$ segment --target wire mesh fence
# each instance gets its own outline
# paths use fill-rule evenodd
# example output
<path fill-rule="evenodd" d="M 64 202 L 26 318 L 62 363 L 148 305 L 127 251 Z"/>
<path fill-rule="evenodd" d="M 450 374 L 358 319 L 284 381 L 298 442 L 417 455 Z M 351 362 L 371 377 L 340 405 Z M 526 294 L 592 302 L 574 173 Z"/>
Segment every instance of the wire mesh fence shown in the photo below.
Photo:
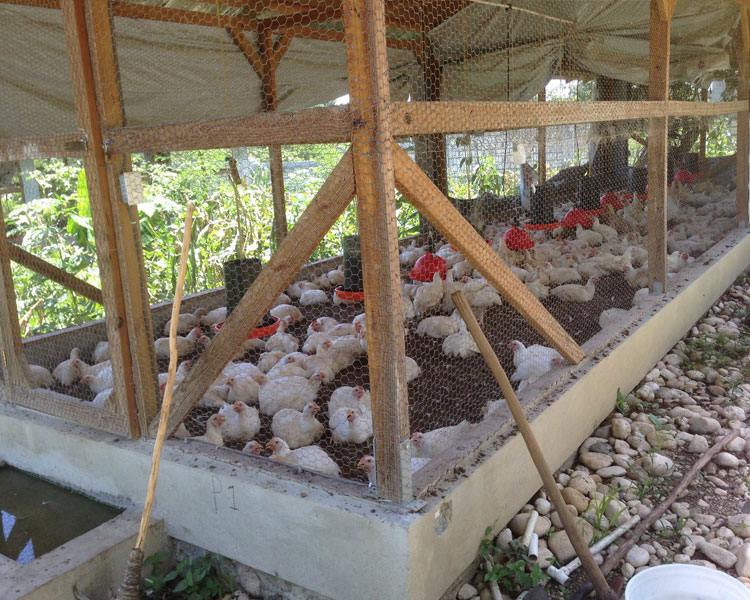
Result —
<path fill-rule="evenodd" d="M 666 230 L 667 273 L 679 273 L 734 228 L 737 214 L 737 115 L 667 116 L 666 108 L 641 103 L 649 97 L 649 2 L 391 2 L 385 7 L 384 56 L 356 65 L 354 3 L 280 2 L 258 7 L 234 2 L 151 2 L 112 3 L 114 69 L 96 91 L 102 116 L 113 97 L 123 117 L 106 119 L 104 141 L 108 159 L 126 147 L 131 170 L 142 174 L 143 197 L 136 206 L 146 286 L 152 308 L 154 377 L 163 394 L 168 360 L 167 323 L 176 277 L 182 213 L 188 200 L 197 204 L 181 325 L 179 379 L 201 388 L 176 435 L 257 454 L 352 481 L 373 482 L 376 447 L 399 448 L 407 440 L 378 424 L 377 408 L 407 409 L 413 472 L 465 443 L 473 427 L 502 405 L 497 388 L 452 302 L 450 293 L 462 289 L 517 389 L 549 384 L 546 373 L 564 374 L 566 347 L 576 349 L 604 329 L 614 331 L 643 305 L 659 272 L 653 248 Z M 107 338 L 102 309 L 82 282 L 101 289 L 88 195 L 92 186 L 75 160 L 37 163 L 42 192 L 38 201 L 12 195 L 3 203 L 9 240 L 75 277 L 67 288 L 15 265 L 13 272 L 21 331 L 26 341 L 28 362 L 68 375 L 74 363 L 87 365 L 71 377 L 52 376 L 48 388 L 89 403 L 114 385 L 112 374 L 94 355 Z M 283 238 L 294 233 L 306 208 L 322 222 L 329 197 L 316 198 L 352 142 L 355 150 L 353 186 L 360 197 L 330 219 L 333 225 L 299 260 L 293 280 L 254 327 L 240 331 L 242 342 L 207 385 L 199 364 L 265 265 L 278 259 Z M 671 101 L 735 101 L 738 79 L 734 46 L 740 8 L 730 2 L 684 1 L 671 27 Z M 0 123 L 0 138 L 76 132 L 68 64 L 42 92 L 18 85 L 0 88 L 2 103 L 19 107 L 16 120 Z M 45 31 L 37 60 L 66 44 L 57 10 L 0 4 L 0 11 L 18 31 L 0 43 L 14 59 L 6 79 L 21 83 L 28 59 L 23 31 Z M 383 366 L 381 341 L 374 355 L 367 324 L 381 332 L 384 306 L 364 306 L 366 275 L 387 296 L 386 276 L 395 246 L 374 254 L 395 230 L 399 237 L 397 285 L 404 320 L 390 333 L 394 356 Z M 377 110 L 389 101 L 397 143 L 395 206 L 386 194 L 373 193 L 376 169 L 393 188 L 392 176 L 373 129 Z M 660 190 L 649 192 L 649 151 L 658 145 L 652 124 L 666 120 L 666 191 L 664 220 L 655 217 Z M 248 146 L 251 122 L 237 119 L 275 112 L 253 131 L 266 138 L 295 138 L 295 143 Z M 369 80 L 366 72 L 387 58 L 387 97 L 377 97 L 377 71 Z M 404 168 L 413 159 L 432 182 L 406 186 Z M 371 376 L 382 382 L 384 370 L 394 385 L 382 399 L 371 395 Z M 104 11 L 88 23 L 94 33 L 111 17 Z M 76 99 L 84 94 L 82 81 L 73 78 Z M 405 366 L 396 365 L 404 338 Z M 472 226 L 463 230 L 453 211 Z M 390 213 L 373 210 L 381 201 Z"/>

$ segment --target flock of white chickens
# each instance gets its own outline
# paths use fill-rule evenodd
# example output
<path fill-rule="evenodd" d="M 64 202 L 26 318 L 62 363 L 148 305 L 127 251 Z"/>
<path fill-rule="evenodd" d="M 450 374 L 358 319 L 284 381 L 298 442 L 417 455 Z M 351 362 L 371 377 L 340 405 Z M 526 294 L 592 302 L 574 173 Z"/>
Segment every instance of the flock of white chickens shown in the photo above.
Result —
<path fill-rule="evenodd" d="M 183 424 L 175 435 L 220 446 L 230 441 L 244 445 L 244 452 L 262 454 L 265 447 L 255 439 L 261 428 L 261 415 L 269 418 L 273 437 L 265 446 L 272 459 L 332 476 L 341 476 L 341 466 L 317 444 L 328 430 L 332 444 L 368 444 L 373 434 L 371 394 L 361 386 L 340 386 L 323 398 L 320 386 L 333 384 L 339 374 L 367 352 L 367 332 L 364 312 L 343 323 L 324 313 L 335 313 L 330 304 L 348 303 L 331 290 L 344 282 L 342 267 L 294 284 L 278 298 L 270 314 L 280 320 L 277 332 L 265 339 L 248 339 L 198 404 L 211 413 L 204 435 L 192 438 Z M 533 249 L 516 252 L 505 247 L 502 235 L 509 225 L 496 222 L 483 232 L 496 251 L 536 297 L 543 300 L 551 296 L 567 303 L 591 302 L 599 278 L 619 272 L 634 291 L 634 306 L 645 298 L 647 291 L 646 205 L 634 199 L 623 210 L 603 216 L 591 229 L 577 228 L 574 235 L 562 236 L 562 227 L 552 233 L 536 233 Z M 435 251 L 449 266 L 444 280 L 436 273 L 431 282 L 404 282 L 402 298 L 405 332 L 442 340 L 442 350 L 449 358 L 466 358 L 479 351 L 450 298 L 460 288 L 481 320 L 485 310 L 503 304 L 498 293 L 457 250 L 446 244 Z M 680 270 L 734 227 L 735 197 L 726 189 L 707 182 L 690 187 L 673 184 L 668 201 L 670 274 Z M 114 385 L 107 342 L 99 342 L 93 352 L 91 365 L 83 361 L 77 347 L 51 373 L 42 366 L 30 365 L 35 387 L 69 386 L 79 381 L 92 389 L 94 406 L 105 406 Z M 510 342 L 514 368 L 511 378 L 522 388 L 565 361 L 555 350 L 537 344 L 526 347 L 520 340 Z M 209 311 L 202 308 L 179 316 L 178 353 L 182 358 L 211 343 L 210 333 L 227 318 L 225 307 Z M 412 469 L 417 470 L 451 445 L 472 426 L 465 420 L 458 424 L 412 435 Z M 407 271 L 427 250 L 414 242 L 401 249 L 400 262 Z M 375 475 L 374 457 L 365 454 L 358 463 L 373 483 Z M 420 377 L 421 369 L 414 359 L 407 357 L 405 367 L 408 382 Z M 624 309 L 608 309 L 601 314 L 599 322 L 602 328 L 620 317 Z M 161 360 L 169 357 L 168 337 L 155 340 L 155 352 Z M 175 384 L 179 385 L 194 361 L 181 360 Z M 308 322 L 299 307 L 321 314 Z M 295 337 L 289 330 L 302 331 L 306 322 L 306 336 Z M 158 378 L 163 390 L 167 376 L 162 372 Z M 324 406 L 327 424 L 317 418 Z M 250 352 L 256 362 L 246 359 Z"/>

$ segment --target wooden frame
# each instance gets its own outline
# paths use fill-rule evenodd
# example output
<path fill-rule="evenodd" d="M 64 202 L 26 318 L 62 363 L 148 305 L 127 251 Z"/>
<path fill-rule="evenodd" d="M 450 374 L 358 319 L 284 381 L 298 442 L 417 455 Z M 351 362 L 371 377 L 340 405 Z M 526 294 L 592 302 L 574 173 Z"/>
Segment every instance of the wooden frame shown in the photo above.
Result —
<path fill-rule="evenodd" d="M 745 228 L 750 224 L 748 203 L 750 202 L 748 186 L 750 178 L 750 166 L 747 161 L 750 153 L 750 111 L 738 111 L 737 120 L 737 181 L 736 216 L 738 227 Z M 742 101 L 747 101 L 750 96 L 750 25 L 749 10 L 747 6 L 742 6 L 741 11 L 740 33 L 739 40 L 735 38 L 735 46 L 739 73 L 738 80 L 738 98 Z"/>

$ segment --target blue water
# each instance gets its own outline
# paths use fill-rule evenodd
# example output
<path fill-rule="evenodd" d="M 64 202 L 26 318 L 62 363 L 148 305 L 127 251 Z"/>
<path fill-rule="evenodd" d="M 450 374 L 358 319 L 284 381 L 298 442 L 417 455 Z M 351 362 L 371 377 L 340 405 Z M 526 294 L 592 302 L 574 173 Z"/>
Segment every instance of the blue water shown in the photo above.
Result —
<path fill-rule="evenodd" d="M 45 553 L 89 531 L 120 514 L 122 510 L 94 501 L 87 497 L 60 487 L 11 467 L 2 467 L 0 471 L 0 554 L 24 564 Z"/>

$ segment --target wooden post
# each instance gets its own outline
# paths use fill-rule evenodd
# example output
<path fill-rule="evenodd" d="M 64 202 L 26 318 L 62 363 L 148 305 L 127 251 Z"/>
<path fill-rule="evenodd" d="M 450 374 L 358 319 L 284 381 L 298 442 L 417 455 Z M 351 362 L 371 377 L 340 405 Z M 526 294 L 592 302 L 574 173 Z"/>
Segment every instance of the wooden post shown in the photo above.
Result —
<path fill-rule="evenodd" d="M 119 412 L 128 416 L 130 435 L 136 437 L 139 431 L 130 337 L 127 326 L 129 310 L 123 285 L 123 274 L 119 261 L 121 249 L 117 246 L 117 229 L 116 214 L 120 210 L 110 191 L 115 187 L 109 179 L 111 175 L 105 156 L 102 135 L 102 123 L 98 112 L 96 91 L 85 5 L 89 0 L 67 0 L 61 3 L 64 30 L 66 35 L 68 56 L 70 61 L 76 111 L 80 128 L 85 132 L 89 143 L 84 162 L 87 179 L 98 261 L 100 270 L 108 336 L 112 358 L 113 375 Z M 108 86 L 105 90 L 110 96 L 100 98 L 103 105 L 107 104 L 112 95 L 119 92 L 119 88 Z M 101 2 L 93 2 L 92 7 L 100 9 L 103 5 L 108 15 L 108 6 Z M 102 26 L 101 18 L 91 23 L 97 29 Z M 103 67 L 101 62 L 96 63 L 100 74 Z M 102 55 L 95 53 L 99 61 Z"/>
<path fill-rule="evenodd" d="M 706 159 L 707 134 L 709 119 L 709 117 L 705 116 L 701 117 L 699 139 L 699 172 L 705 171 Z M 702 88 L 700 93 L 702 102 L 708 102 L 708 88 Z"/>
<path fill-rule="evenodd" d="M 537 140 L 538 144 L 538 172 L 540 185 L 545 183 L 546 179 L 546 127 L 539 127 Z M 546 102 L 546 89 L 542 88 L 538 95 L 538 102 Z"/>
<path fill-rule="evenodd" d="M 432 165 L 431 169 L 434 183 L 444 195 L 448 196 L 447 150 L 446 143 L 446 136 L 440 133 L 430 135 L 430 144 Z M 436 56 L 431 44 L 425 39 L 424 65 L 425 73 L 425 99 L 432 102 L 440 102 L 442 75 L 442 66 Z"/>
<path fill-rule="evenodd" d="M 368 355 L 377 469 L 377 491 L 380 496 L 395 501 L 408 501 L 412 499 L 409 436 L 408 405 L 405 372 L 405 352 L 394 182 L 392 144 L 389 115 L 389 88 L 385 38 L 384 0 L 344 0 L 343 4 L 350 103 L 353 121 L 358 124 L 352 132 L 352 144 L 362 258 L 368 340 Z"/>
<path fill-rule="evenodd" d="M 736 216 L 738 227 L 745 229 L 748 225 L 748 203 L 749 197 L 748 184 L 750 167 L 749 163 L 750 149 L 750 112 L 745 110 L 737 113 L 737 148 L 736 152 L 737 170 Z M 738 84 L 738 100 L 748 100 L 750 96 L 750 26 L 748 16 L 748 8 L 744 5 L 741 9 L 741 39 L 736 45 L 739 71 Z"/>
<path fill-rule="evenodd" d="M 0 349 L 2 353 L 2 363 L 8 399 L 12 403 L 16 386 L 27 387 L 29 375 L 28 366 L 23 349 L 15 292 L 12 277 L 10 263 L 9 244 L 7 240 L 2 206 L 0 203 L 0 299 L 0 318 L 3 324 L 0 328 Z"/>
<path fill-rule="evenodd" d="M 270 29 L 265 28 L 258 31 L 258 53 L 261 59 L 262 103 L 263 110 L 269 112 L 277 111 L 278 106 L 278 99 L 276 83 L 276 67 L 278 63 L 275 59 L 272 33 Z M 287 233 L 287 226 L 285 200 L 285 195 L 281 146 L 273 145 L 269 147 L 269 167 L 271 180 L 274 214 L 274 231 L 276 246 L 280 245 Z"/>
<path fill-rule="evenodd" d="M 667 158 L 668 144 L 667 140 L 668 116 L 649 118 L 648 155 L 648 264 L 649 286 L 652 293 L 662 293 L 666 291 L 667 275 L 667 213 L 666 209 L 667 189 Z M 651 0 L 650 9 L 650 58 L 648 100 L 668 102 L 671 16 L 674 6 L 674 0 Z"/>

